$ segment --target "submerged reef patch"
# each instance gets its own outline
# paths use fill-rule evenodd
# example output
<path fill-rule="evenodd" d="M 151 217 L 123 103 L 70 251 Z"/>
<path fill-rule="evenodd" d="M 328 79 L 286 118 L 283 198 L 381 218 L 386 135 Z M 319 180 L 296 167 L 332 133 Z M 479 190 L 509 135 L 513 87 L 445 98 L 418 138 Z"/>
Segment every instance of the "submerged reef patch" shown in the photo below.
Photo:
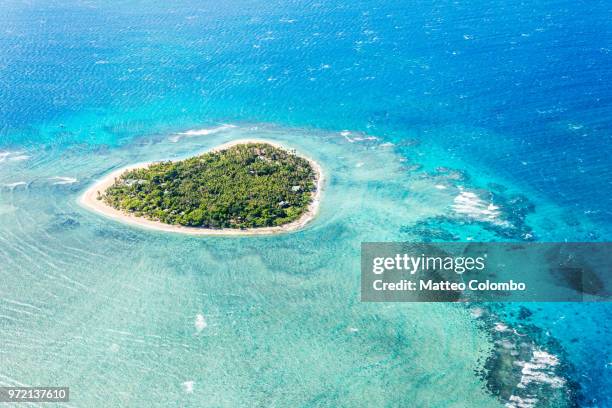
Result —
<path fill-rule="evenodd" d="M 439 200 L 449 200 L 444 214 L 432 216 L 424 220 L 419 221 L 417 225 L 403 227 L 399 232 L 415 234 L 422 237 L 423 241 L 453 241 L 461 239 L 469 239 L 470 225 L 494 233 L 498 238 L 526 241 L 535 240 L 533 229 L 527 222 L 528 215 L 535 212 L 535 204 L 524 195 L 512 193 L 504 186 L 495 184 L 495 190 L 489 190 L 465 185 L 470 177 L 463 171 L 446 168 L 438 168 L 435 174 L 421 174 L 417 176 L 429 183 L 431 187 L 439 192 Z M 457 230 L 461 229 L 461 235 Z"/>
<path fill-rule="evenodd" d="M 581 396 L 579 386 L 573 379 L 574 368 L 567 360 L 564 350 L 554 338 L 545 334 L 542 329 L 526 322 L 512 325 L 505 322 L 491 309 L 473 305 L 472 314 L 482 322 L 493 342 L 493 351 L 484 364 L 484 368 L 479 374 L 486 384 L 488 391 L 499 398 L 508 408 L 565 407 L 577 407 Z M 521 308 L 522 320 L 527 320 L 531 314 L 527 308 Z"/>
<path fill-rule="evenodd" d="M 55 232 L 74 229 L 80 226 L 80 222 L 78 220 L 80 214 L 74 213 L 56 213 L 51 223 L 47 229 L 47 231 L 51 232 Z"/>

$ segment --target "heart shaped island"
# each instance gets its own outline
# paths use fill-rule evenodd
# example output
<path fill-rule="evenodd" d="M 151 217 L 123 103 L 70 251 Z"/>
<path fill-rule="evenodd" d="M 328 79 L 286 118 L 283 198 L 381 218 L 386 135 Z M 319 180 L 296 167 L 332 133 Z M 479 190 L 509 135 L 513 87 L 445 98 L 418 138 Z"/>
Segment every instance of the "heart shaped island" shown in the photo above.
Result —
<path fill-rule="evenodd" d="M 259 140 L 238 140 L 220 146 L 202 154 L 181 160 L 144 163 L 123 168 L 111 173 L 91 186 L 81 197 L 80 202 L 85 207 L 122 222 L 142 227 L 165 231 L 201 235 L 247 235 L 280 233 L 300 229 L 315 217 L 319 206 L 323 177 L 321 167 L 313 160 L 272 142 Z"/>

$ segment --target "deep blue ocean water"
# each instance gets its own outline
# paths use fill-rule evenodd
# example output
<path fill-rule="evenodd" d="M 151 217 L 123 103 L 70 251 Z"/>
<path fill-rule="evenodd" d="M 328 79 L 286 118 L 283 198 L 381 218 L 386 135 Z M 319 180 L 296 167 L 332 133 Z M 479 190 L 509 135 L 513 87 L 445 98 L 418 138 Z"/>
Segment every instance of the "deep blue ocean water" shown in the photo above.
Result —
<path fill-rule="evenodd" d="M 2 255 L 9 256 L 25 230 L 15 228 L 14 208 L 22 207 L 26 198 L 62 204 L 63 197 L 76 197 L 86 181 L 107 171 L 103 159 L 95 163 L 94 154 L 106 154 L 107 163 L 120 164 L 145 155 L 141 146 L 154 145 L 151 151 L 164 155 L 163 138 L 178 132 L 230 124 L 242 129 L 252 127 L 278 129 L 288 141 L 303 138 L 307 149 L 335 137 L 340 140 L 374 136 L 382 143 L 393 143 L 394 154 L 435 181 L 444 166 L 462 173 L 469 188 L 490 192 L 503 185 L 495 199 L 507 204 L 505 216 L 522 225 L 513 232 L 501 234 L 494 223 L 406 220 L 404 229 L 380 229 L 374 237 L 395 240 L 423 236 L 425 230 L 442 230 L 437 239 L 576 241 L 610 241 L 612 234 L 612 6 L 606 1 L 478 2 L 329 1 L 321 2 L 286 1 L 162 2 L 130 1 L 7 1 L 0 3 L 0 153 L 0 183 L 0 213 L 8 241 Z M 575 380 L 582 386 L 583 406 L 612 407 L 612 349 L 610 321 L 612 308 L 605 304 L 548 304 L 534 307 L 533 323 L 560 341 L 576 371 Z M 46 177 L 76 175 L 79 183 L 67 191 L 35 185 Z M 527 217 L 509 203 L 509 191 L 526 196 L 536 207 Z M 392 204 L 421 195 L 399 188 L 382 190 Z M 341 231 L 354 216 L 348 209 L 336 217 L 334 233 L 344 240 L 352 239 Z M 339 162 L 345 158 L 341 148 L 321 147 L 321 158 Z M 27 268 L 26 261 L 4 264 L 6 274 Z M 365 149 L 360 153 L 347 150 L 346 157 L 363 156 L 366 163 L 370 153 Z M 167 151 L 176 156 L 198 146 L 190 146 Z M 386 208 L 367 204 L 383 218 Z M 0 291 L 4 297 L 15 289 L 10 283 Z M 376 189 L 376 173 L 371 173 L 370 192 Z M 32 183 L 29 193 L 13 183 Z M 280 264 L 279 268 L 301 270 L 295 265 Z M 26 236 L 36 240 L 36 228 Z M 313 143 L 308 133 L 320 135 Z"/>

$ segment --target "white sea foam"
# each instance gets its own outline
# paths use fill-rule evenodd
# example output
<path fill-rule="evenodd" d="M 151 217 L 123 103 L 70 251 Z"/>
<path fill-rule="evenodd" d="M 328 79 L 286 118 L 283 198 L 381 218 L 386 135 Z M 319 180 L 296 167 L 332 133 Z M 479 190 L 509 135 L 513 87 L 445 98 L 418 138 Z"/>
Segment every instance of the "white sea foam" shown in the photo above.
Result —
<path fill-rule="evenodd" d="M 514 364 L 521 367 L 521 379 L 516 388 L 525 389 L 530 384 L 535 383 L 538 387 L 544 384 L 554 388 L 560 388 L 564 386 L 567 380 L 554 374 L 555 367 L 559 365 L 559 361 L 558 357 L 542 350 L 534 350 L 532 357 L 529 361 L 515 361 Z M 531 395 L 522 396 L 512 395 L 507 403 L 505 404 L 506 408 L 532 408 L 536 407 L 539 400 Z"/>
<path fill-rule="evenodd" d="M 503 227 L 511 227 L 511 225 L 508 221 L 501 219 L 503 215 L 499 207 L 492 203 L 484 200 L 475 193 L 474 192 L 462 190 L 454 199 L 452 207 L 453 211 L 458 214 L 479 221 L 488 222 L 495 225 Z"/>
<path fill-rule="evenodd" d="M 197 314 L 196 317 L 194 324 L 194 325 L 198 334 L 199 333 L 208 326 L 204 316 L 201 314 Z"/>
<path fill-rule="evenodd" d="M 170 138 L 170 140 L 174 142 L 178 141 L 182 137 L 189 137 L 206 136 L 211 135 L 232 129 L 237 127 L 235 125 L 227 124 L 222 124 L 222 125 L 210 128 L 197 129 L 189 130 L 184 132 L 180 132 Z"/>
<path fill-rule="evenodd" d="M 12 156 L 8 157 L 8 160 L 11 161 L 21 161 L 29 159 L 30 156 L 26 155 L 14 155 L 16 156 Z"/>
<path fill-rule="evenodd" d="M 189 380 L 182 383 L 183 389 L 185 393 L 193 393 L 194 387 L 194 382 L 193 380 Z"/>
<path fill-rule="evenodd" d="M 340 135 L 344 137 L 349 143 L 352 143 L 364 141 L 373 141 L 378 140 L 378 138 L 374 136 L 359 136 L 351 137 L 352 133 L 348 130 L 344 130 L 340 132 Z M 380 146 L 387 147 L 393 144 L 386 145 L 388 144 L 384 143 Z"/>
<path fill-rule="evenodd" d="M 351 137 L 350 139 L 351 132 L 346 130 L 340 132 L 340 135 L 344 137 L 348 142 L 353 143 L 354 143 L 353 139 Z"/>
<path fill-rule="evenodd" d="M 566 382 L 564 378 L 554 375 L 552 369 L 560 363 L 558 357 L 543 350 L 535 350 L 530 361 L 518 361 L 514 363 L 522 367 L 521 371 L 522 375 L 520 383 L 516 386 L 523 388 L 532 383 L 538 383 L 547 384 L 554 388 L 560 388 L 564 386 Z"/>
<path fill-rule="evenodd" d="M 505 404 L 506 408 L 534 408 L 538 400 L 535 398 L 522 398 L 515 395 L 511 395 L 508 403 Z"/>
<path fill-rule="evenodd" d="M 494 329 L 499 332 L 504 332 L 508 330 L 508 326 L 500 322 L 498 322 L 497 324 L 496 322 Z"/>
<path fill-rule="evenodd" d="M 17 181 L 19 182 L 7 183 L 2 184 L 3 187 L 14 188 L 19 186 L 23 186 L 27 185 L 27 183 L 23 181 Z"/>
<path fill-rule="evenodd" d="M 21 161 L 29 159 L 30 156 L 29 156 L 23 153 L 25 152 L 19 151 L 13 151 L 15 152 L 7 151 L 0 151 L 0 163 L 4 162 L 15 161 Z"/>
<path fill-rule="evenodd" d="M 48 179 L 51 180 L 56 180 L 51 184 L 56 185 L 61 185 L 77 183 L 78 179 L 71 177 L 55 176 Z"/>
<path fill-rule="evenodd" d="M 378 140 L 378 137 L 372 136 L 365 136 L 361 137 L 357 137 L 353 138 L 353 141 L 373 141 Z M 393 144 L 387 144 L 383 143 L 381 146 L 386 145 L 388 146 Z"/>

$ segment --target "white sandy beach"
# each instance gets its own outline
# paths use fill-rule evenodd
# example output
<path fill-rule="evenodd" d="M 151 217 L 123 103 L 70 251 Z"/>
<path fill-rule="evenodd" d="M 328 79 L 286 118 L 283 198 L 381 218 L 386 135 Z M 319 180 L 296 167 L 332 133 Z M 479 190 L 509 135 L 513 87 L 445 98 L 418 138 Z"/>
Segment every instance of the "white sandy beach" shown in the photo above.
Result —
<path fill-rule="evenodd" d="M 139 168 L 144 168 L 156 162 L 146 162 L 124 167 L 110 173 L 90 186 L 79 198 L 79 204 L 88 209 L 126 224 L 154 230 L 194 235 L 225 235 L 229 236 L 250 235 L 262 235 L 283 233 L 298 230 L 315 218 L 319 208 L 324 181 L 324 175 L 320 165 L 309 157 L 296 153 L 298 155 L 308 160 L 317 175 L 316 190 L 307 211 L 297 220 L 281 226 L 244 229 L 233 229 L 229 228 L 217 229 L 172 225 L 135 216 L 116 209 L 97 199 L 98 192 L 102 193 L 114 183 L 115 179 L 128 170 Z M 220 151 L 239 144 L 263 142 L 287 150 L 292 149 L 278 143 L 262 139 L 238 139 L 199 153 L 200 154 L 212 151 Z"/>

